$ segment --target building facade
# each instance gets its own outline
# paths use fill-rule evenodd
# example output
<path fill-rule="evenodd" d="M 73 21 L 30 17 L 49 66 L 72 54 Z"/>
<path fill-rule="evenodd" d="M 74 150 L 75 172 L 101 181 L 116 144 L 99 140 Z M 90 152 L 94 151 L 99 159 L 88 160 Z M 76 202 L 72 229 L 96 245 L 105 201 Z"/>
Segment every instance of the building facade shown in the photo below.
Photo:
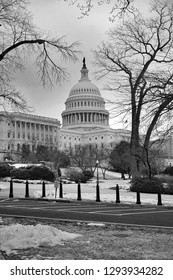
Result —
<path fill-rule="evenodd" d="M 105 102 L 97 86 L 90 81 L 88 75 L 88 71 L 84 58 L 83 62 L 83 66 L 81 70 L 81 77 L 78 83 L 73 86 L 65 103 L 65 109 L 62 113 L 62 126 L 60 136 L 60 145 L 62 149 L 67 149 L 79 145 L 93 144 L 100 147 L 108 146 L 113 147 L 115 144 L 120 142 L 121 140 L 130 141 L 130 131 L 121 129 L 114 129 L 110 128 L 109 123 L 109 112 L 105 108 Z"/>
<path fill-rule="evenodd" d="M 30 151 L 34 151 L 38 145 L 43 145 L 47 146 L 51 149 L 55 148 L 59 148 L 60 130 L 60 123 L 57 119 L 38 116 L 29 114 L 19 113 L 14 112 L 12 113 L 0 112 L 0 161 L 4 161 L 6 159 L 11 158 L 16 159 L 21 152 L 23 145 L 27 145 Z"/>
<path fill-rule="evenodd" d="M 81 145 L 91 144 L 97 147 L 109 147 L 111 148 L 121 141 L 121 140 L 130 141 L 130 136 L 131 132 L 128 130 L 110 128 L 109 123 L 109 112 L 105 108 L 105 102 L 97 86 L 90 81 L 88 75 L 88 70 L 85 63 L 85 58 L 83 61 L 83 66 L 81 70 L 81 77 L 78 83 L 73 86 L 65 103 L 65 109 L 62 113 L 62 128 L 58 119 L 44 117 L 35 115 L 13 112 L 12 113 L 0 112 L 0 161 L 3 161 L 8 158 L 19 159 L 23 146 L 27 145 L 30 151 L 34 151 L 38 145 L 43 145 L 48 147 L 51 149 L 57 148 L 62 150 Z"/>

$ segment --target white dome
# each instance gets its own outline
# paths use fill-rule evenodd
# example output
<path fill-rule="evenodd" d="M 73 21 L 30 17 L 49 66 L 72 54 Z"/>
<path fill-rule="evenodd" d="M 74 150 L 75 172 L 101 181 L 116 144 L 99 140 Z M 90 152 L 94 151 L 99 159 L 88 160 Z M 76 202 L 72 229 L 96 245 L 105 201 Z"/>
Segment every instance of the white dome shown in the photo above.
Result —
<path fill-rule="evenodd" d="M 97 86 L 90 81 L 88 77 L 88 69 L 86 68 L 85 59 L 83 61 L 83 66 L 81 70 L 81 77 L 78 83 L 73 86 L 65 103 L 66 109 L 62 113 L 63 127 L 70 129 L 79 130 L 92 130 L 108 127 L 109 125 L 109 112 L 105 108 L 105 102 L 101 95 L 101 94 Z"/>
<path fill-rule="evenodd" d="M 89 94 L 94 95 L 101 96 L 100 92 L 97 86 L 93 84 L 90 80 L 81 80 L 75 85 L 74 85 L 70 91 L 69 97 L 71 97 L 75 95 L 91 95 Z"/>

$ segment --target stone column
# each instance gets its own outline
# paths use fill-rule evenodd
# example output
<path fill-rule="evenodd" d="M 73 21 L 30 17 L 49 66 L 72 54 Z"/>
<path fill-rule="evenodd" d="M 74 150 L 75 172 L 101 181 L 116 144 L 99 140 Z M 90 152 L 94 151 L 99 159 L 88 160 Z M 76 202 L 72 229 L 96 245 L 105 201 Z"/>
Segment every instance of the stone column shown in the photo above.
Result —
<path fill-rule="evenodd" d="M 43 140 L 45 144 L 45 138 L 46 140 L 45 133 L 46 133 L 45 130 L 45 125 L 43 125 Z"/>
<path fill-rule="evenodd" d="M 34 135 L 36 141 L 36 123 L 34 123 Z"/>
<path fill-rule="evenodd" d="M 19 128 L 20 134 L 20 138 L 21 140 L 22 132 L 22 124 L 20 120 L 19 122 Z"/>
<path fill-rule="evenodd" d="M 27 139 L 27 122 L 24 122 L 24 127 L 25 135 L 25 139 Z"/>
<path fill-rule="evenodd" d="M 94 118 L 94 114 L 96 113 L 92 113 L 92 120 L 93 124 L 95 120 Z"/>
<path fill-rule="evenodd" d="M 17 139 L 17 125 L 15 120 L 14 123 L 14 129 L 15 135 L 15 139 Z"/>
<path fill-rule="evenodd" d="M 39 124 L 39 141 L 41 141 L 42 128 L 42 126 L 43 125 Z"/>

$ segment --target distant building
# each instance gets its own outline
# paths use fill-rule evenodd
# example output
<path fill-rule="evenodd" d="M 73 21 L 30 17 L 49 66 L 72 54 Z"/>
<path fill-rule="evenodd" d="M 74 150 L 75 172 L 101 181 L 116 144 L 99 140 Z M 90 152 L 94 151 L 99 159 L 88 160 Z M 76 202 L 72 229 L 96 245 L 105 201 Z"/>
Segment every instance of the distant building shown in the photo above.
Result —
<path fill-rule="evenodd" d="M 60 123 L 58 119 L 44 117 L 28 114 L 14 112 L 12 113 L 0 112 L 0 161 L 4 161 L 6 159 L 19 159 L 21 151 L 23 146 L 27 145 L 30 151 L 34 151 L 37 145 L 43 145 L 47 146 L 51 149 L 55 148 L 59 148 L 60 130 Z"/>
<path fill-rule="evenodd" d="M 65 109 L 62 113 L 62 126 L 60 129 L 60 122 L 58 119 L 43 117 L 35 115 L 14 112 L 10 113 L 4 112 L 0 112 L 0 161 L 4 161 L 6 159 L 19 159 L 22 151 L 22 147 L 27 146 L 30 151 L 34 151 L 38 145 L 44 145 L 52 149 L 56 148 L 64 150 L 79 145 L 91 144 L 97 147 L 113 147 L 122 140 L 129 141 L 131 132 L 128 130 L 110 128 L 109 123 L 109 112 L 105 108 L 105 102 L 97 86 L 90 81 L 88 77 L 88 70 L 85 63 L 85 58 L 83 61 L 83 66 L 81 70 L 81 77 L 78 83 L 73 86 L 65 103 Z"/>
<path fill-rule="evenodd" d="M 27 145 L 30 151 L 34 151 L 38 145 L 44 145 L 52 149 L 57 148 L 62 150 L 81 145 L 91 144 L 97 147 L 108 147 L 113 148 L 118 143 L 123 140 L 129 142 L 131 137 L 131 131 L 122 129 L 114 129 L 109 126 L 109 113 L 105 106 L 105 101 L 101 95 L 100 91 L 96 85 L 89 80 L 88 71 L 84 58 L 79 82 L 73 86 L 65 103 L 65 109 L 62 113 L 62 128 L 59 119 L 43 117 L 35 115 L 20 113 L 12 113 L 0 112 L 0 161 L 3 161 L 7 158 L 20 158 L 21 151 L 23 146 Z M 162 148 L 165 158 L 169 159 L 168 163 L 173 165 L 173 136 L 168 136 L 163 143 Z"/>
<path fill-rule="evenodd" d="M 131 133 L 129 130 L 118 129 L 114 129 L 110 128 L 109 123 L 109 112 L 105 108 L 105 102 L 97 86 L 90 81 L 88 75 L 88 70 L 85 63 L 85 58 L 83 61 L 83 66 L 81 72 L 81 77 L 78 83 L 73 86 L 65 103 L 65 109 L 62 113 L 62 127 L 60 131 L 60 140 L 62 149 L 67 149 L 78 145 L 93 144 L 97 146 L 104 147 L 108 146 L 112 148 L 115 144 L 120 142 L 121 140 L 130 141 L 130 137 Z"/>

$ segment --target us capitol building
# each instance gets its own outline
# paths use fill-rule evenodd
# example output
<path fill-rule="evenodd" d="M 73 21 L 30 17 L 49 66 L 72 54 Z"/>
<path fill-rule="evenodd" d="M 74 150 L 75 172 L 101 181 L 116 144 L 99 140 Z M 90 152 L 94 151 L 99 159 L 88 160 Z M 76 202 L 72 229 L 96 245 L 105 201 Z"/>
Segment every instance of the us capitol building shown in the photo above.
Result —
<path fill-rule="evenodd" d="M 27 145 L 31 152 L 39 145 L 47 146 L 51 149 L 55 148 L 64 150 L 72 147 L 76 147 L 79 145 L 91 144 L 97 147 L 109 147 L 111 148 L 121 141 L 123 140 L 130 141 L 130 131 L 122 129 L 112 129 L 109 125 L 109 112 L 105 108 L 105 102 L 97 86 L 91 82 L 88 76 L 88 71 L 84 57 L 83 62 L 83 66 L 81 70 L 81 76 L 79 82 L 73 86 L 65 103 L 65 109 L 62 113 L 62 127 L 59 119 L 50 118 L 17 112 L 7 113 L 3 111 L 0 112 L 0 161 L 10 158 L 16 159 L 19 158 L 23 145 Z"/>

